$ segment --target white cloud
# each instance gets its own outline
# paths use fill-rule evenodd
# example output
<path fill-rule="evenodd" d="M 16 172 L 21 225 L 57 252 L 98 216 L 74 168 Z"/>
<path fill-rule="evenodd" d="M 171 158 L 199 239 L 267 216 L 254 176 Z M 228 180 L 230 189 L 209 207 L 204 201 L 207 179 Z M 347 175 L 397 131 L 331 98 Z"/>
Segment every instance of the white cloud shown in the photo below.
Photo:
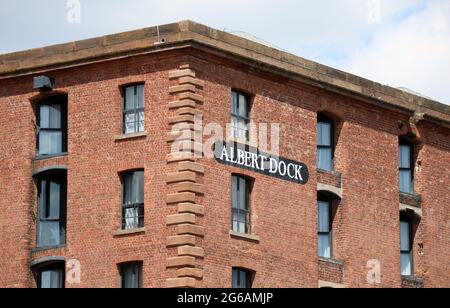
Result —
<path fill-rule="evenodd" d="M 450 80 L 449 57 L 448 0 L 245 0 L 81 0 L 81 24 L 67 24 L 67 13 L 66 0 L 3 0 L 0 12 L 0 53 L 20 50 L 70 41 L 189 19 L 220 29 L 248 32 L 283 49 L 306 58 L 352 72 L 384 83 L 408 87 L 450 104 Z M 380 5 L 380 23 L 371 23 L 374 6 Z"/>
<path fill-rule="evenodd" d="M 346 70 L 371 79 L 395 86 L 400 86 L 409 88 L 446 103 L 450 104 L 450 89 L 449 85 L 450 79 L 450 30 L 449 24 L 450 16 L 450 7 L 448 1 L 430 1 L 429 6 L 424 10 L 407 18 L 397 25 L 381 29 L 376 33 L 370 45 L 356 50 L 350 54 L 347 62 L 341 65 Z"/>

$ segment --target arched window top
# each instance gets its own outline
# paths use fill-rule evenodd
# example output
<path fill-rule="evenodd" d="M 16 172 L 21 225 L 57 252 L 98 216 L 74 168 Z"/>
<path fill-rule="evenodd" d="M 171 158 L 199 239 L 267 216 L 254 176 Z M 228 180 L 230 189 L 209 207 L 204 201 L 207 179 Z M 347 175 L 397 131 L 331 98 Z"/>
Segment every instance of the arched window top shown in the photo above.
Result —
<path fill-rule="evenodd" d="M 335 122 L 334 117 L 331 116 L 327 113 L 325 113 L 319 112 L 317 116 L 318 122 L 330 123 L 333 124 Z"/>
<path fill-rule="evenodd" d="M 68 168 L 66 167 L 68 166 L 51 166 L 53 167 L 48 167 L 40 169 L 37 171 L 33 173 L 33 177 L 37 178 L 48 175 L 49 174 L 53 174 L 57 173 L 62 174 L 67 173 Z"/>
<path fill-rule="evenodd" d="M 48 92 L 44 92 L 30 98 L 30 101 L 35 104 L 40 104 L 48 102 L 51 102 L 56 103 L 54 102 L 63 103 L 67 103 L 68 99 L 68 95 L 66 92 L 60 91 L 52 91 Z"/>
<path fill-rule="evenodd" d="M 49 257 L 46 257 L 35 260 L 30 262 L 30 267 L 34 269 L 37 269 L 43 267 L 50 266 L 56 264 L 60 264 L 65 262 L 65 258 L 61 256 L 53 256 Z"/>
<path fill-rule="evenodd" d="M 337 200 L 341 200 L 343 196 L 342 195 L 342 189 L 329 185 L 327 185 L 319 183 L 318 186 L 318 198 L 320 199 Z"/>

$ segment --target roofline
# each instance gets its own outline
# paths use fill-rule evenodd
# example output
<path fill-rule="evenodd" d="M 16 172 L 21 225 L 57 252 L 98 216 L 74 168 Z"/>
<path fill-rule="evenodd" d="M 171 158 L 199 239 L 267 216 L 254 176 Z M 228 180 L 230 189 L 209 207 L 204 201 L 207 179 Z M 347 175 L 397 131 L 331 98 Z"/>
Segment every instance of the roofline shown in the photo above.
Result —
<path fill-rule="evenodd" d="M 181 21 L 181 22 L 147 28 L 63 44 L 0 55 L 0 80 L 46 72 L 51 70 L 60 69 L 149 53 L 154 53 L 183 48 L 197 48 L 235 59 L 276 74 L 280 74 L 323 89 L 364 100 L 383 108 L 392 108 L 413 114 L 418 113 L 424 114 L 425 119 L 433 121 L 450 128 L 450 107 L 439 102 L 378 83 L 293 55 L 226 32 L 217 30 L 191 21 Z M 164 37 L 164 43 L 159 42 Z"/>

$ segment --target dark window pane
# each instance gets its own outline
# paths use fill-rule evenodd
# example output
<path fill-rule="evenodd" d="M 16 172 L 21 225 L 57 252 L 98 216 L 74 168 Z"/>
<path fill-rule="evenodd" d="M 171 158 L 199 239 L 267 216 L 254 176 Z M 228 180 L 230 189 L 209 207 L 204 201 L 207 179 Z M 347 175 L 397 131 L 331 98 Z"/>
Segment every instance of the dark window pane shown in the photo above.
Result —
<path fill-rule="evenodd" d="M 411 147 L 406 145 L 400 145 L 399 162 L 400 168 L 411 168 Z"/>
<path fill-rule="evenodd" d="M 121 266 L 121 272 L 122 288 L 140 288 L 142 287 L 141 283 L 142 277 L 141 278 L 142 272 L 142 264 L 127 264 L 129 265 L 125 265 Z"/>
<path fill-rule="evenodd" d="M 317 157 L 316 161 L 318 169 L 324 170 L 329 172 L 333 171 L 333 147 L 334 149 L 333 141 L 333 125 L 331 120 L 326 119 L 325 120 L 323 116 L 319 115 L 319 119 L 317 125 Z"/>
<path fill-rule="evenodd" d="M 61 197 L 61 187 L 60 183 L 52 182 L 53 181 L 49 182 L 50 186 L 49 191 L 50 189 L 49 203 L 50 207 L 49 205 L 50 210 L 48 218 L 57 219 L 61 218 L 60 217 Z"/>
<path fill-rule="evenodd" d="M 63 111 L 65 114 L 66 109 L 63 110 L 63 105 L 59 104 L 41 104 L 38 109 L 38 117 L 39 125 L 37 143 L 38 155 L 52 155 L 61 153 L 66 151 L 66 129 L 67 125 L 62 120 L 66 121 L 66 116 L 63 116 Z"/>
<path fill-rule="evenodd" d="M 127 134 L 141 132 L 143 132 L 145 128 L 144 125 L 145 118 L 144 109 L 145 102 L 144 97 L 144 85 L 140 85 L 136 86 L 132 86 L 124 88 L 124 106 L 123 127 L 124 133 Z"/>
<path fill-rule="evenodd" d="M 413 181 L 412 172 L 411 170 L 403 169 L 399 171 L 399 173 L 400 179 L 399 177 L 400 185 L 400 191 L 406 193 L 412 193 L 413 191 Z"/>
<path fill-rule="evenodd" d="M 138 171 L 134 173 L 133 182 L 133 189 L 134 193 L 133 194 L 133 198 L 135 203 L 143 203 L 144 201 L 144 172 L 142 171 Z"/>
<path fill-rule="evenodd" d="M 400 225 L 401 227 L 401 250 L 407 252 L 408 252 L 411 250 L 411 246 L 410 239 L 411 238 L 410 231 L 410 223 L 405 221 L 402 221 Z"/>
<path fill-rule="evenodd" d="M 399 183 L 400 187 L 399 188 L 401 192 L 409 193 L 413 193 L 414 189 L 413 176 L 414 169 L 414 165 L 412 157 L 413 151 L 413 146 L 406 141 L 400 139 L 399 152 Z"/>
<path fill-rule="evenodd" d="M 239 269 L 233 269 L 232 272 L 232 287 L 235 288 L 239 289 L 239 288 L 243 289 L 247 288 L 251 288 L 252 277 L 252 273 L 248 271 Z"/>
<path fill-rule="evenodd" d="M 136 109 L 135 108 L 135 87 L 133 86 L 129 87 L 128 86 L 125 90 L 125 110 L 127 111 Z"/>
<path fill-rule="evenodd" d="M 237 115 L 238 113 L 238 93 L 233 91 L 232 94 L 232 113 L 233 115 Z"/>
<path fill-rule="evenodd" d="M 319 244 L 318 242 L 319 257 L 327 258 L 331 258 L 332 245 L 331 228 L 331 201 L 322 201 L 318 200 L 318 236 Z"/>
<path fill-rule="evenodd" d="M 319 257 L 326 258 L 328 259 L 331 258 L 331 238 L 330 234 L 319 234 L 319 242 L 318 246 L 319 250 Z"/>
<path fill-rule="evenodd" d="M 248 141 L 249 139 L 249 127 L 250 119 L 249 121 L 250 106 L 249 99 L 244 95 L 234 91 L 232 93 L 232 101 L 231 132 L 231 136 L 236 139 Z"/>
<path fill-rule="evenodd" d="M 233 176 L 232 179 L 232 228 L 235 232 L 247 234 L 251 233 L 251 213 L 250 194 L 250 190 L 248 180 L 242 177 L 237 176 Z"/>
<path fill-rule="evenodd" d="M 332 127 L 331 123 L 319 122 L 317 126 L 318 132 L 317 131 L 317 136 L 318 140 L 317 141 L 317 145 L 322 146 L 332 146 L 332 140 L 331 136 L 332 131 Z"/>
<path fill-rule="evenodd" d="M 44 105 L 40 106 L 40 128 L 59 129 L 61 128 L 61 105 L 55 105 Z"/>
<path fill-rule="evenodd" d="M 123 229 L 127 230 L 139 228 L 143 227 L 144 223 L 144 171 L 136 171 L 136 172 L 125 174 L 123 177 L 123 198 L 122 225 Z"/>
<path fill-rule="evenodd" d="M 40 288 L 64 288 L 64 276 L 63 269 L 42 269 L 40 273 L 40 280 L 39 284 Z"/>
<path fill-rule="evenodd" d="M 38 243 L 40 247 L 45 247 L 58 246 L 62 244 L 63 244 L 61 240 L 61 233 L 60 222 L 58 221 L 41 221 L 39 227 L 39 243 Z"/>
<path fill-rule="evenodd" d="M 401 268 L 402 276 L 412 276 L 412 254 L 410 253 L 401 253 Z"/>
<path fill-rule="evenodd" d="M 319 147 L 317 150 L 317 168 L 323 170 L 331 172 L 333 169 L 333 161 L 332 148 L 323 148 Z"/>
<path fill-rule="evenodd" d="M 39 136 L 39 154 L 42 155 L 50 155 L 57 154 L 62 152 L 62 137 L 63 135 L 61 131 L 49 131 L 41 130 Z"/>
<path fill-rule="evenodd" d="M 318 228 L 319 232 L 330 232 L 330 203 L 328 202 L 319 201 L 318 204 Z"/>
<path fill-rule="evenodd" d="M 65 198 L 67 186 L 66 185 L 66 175 L 52 173 L 46 175 L 39 180 L 39 211 L 38 238 L 38 246 L 41 247 L 57 246 L 65 244 L 65 218 L 66 198 Z"/>
<path fill-rule="evenodd" d="M 413 273 L 412 247 L 411 225 L 410 221 L 402 220 L 400 223 L 400 235 L 401 257 L 401 270 L 403 276 L 411 276 Z"/>
<path fill-rule="evenodd" d="M 144 87 L 143 85 L 139 85 L 138 87 L 137 85 L 137 99 L 136 97 L 137 103 L 137 108 L 144 108 Z"/>

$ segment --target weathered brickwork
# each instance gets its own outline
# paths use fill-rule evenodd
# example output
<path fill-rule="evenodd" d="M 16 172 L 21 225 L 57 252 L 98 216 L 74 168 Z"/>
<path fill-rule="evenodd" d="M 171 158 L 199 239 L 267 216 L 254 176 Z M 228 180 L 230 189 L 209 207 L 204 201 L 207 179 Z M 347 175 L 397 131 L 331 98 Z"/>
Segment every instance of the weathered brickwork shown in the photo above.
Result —
<path fill-rule="evenodd" d="M 143 287 L 231 287 L 233 267 L 254 271 L 253 287 L 318 287 L 319 281 L 351 287 L 450 287 L 450 129 L 448 124 L 414 116 L 413 112 L 390 108 L 295 80 L 265 66 L 242 61 L 219 51 L 213 53 L 193 45 L 115 59 L 58 69 L 47 68 L 45 72 L 0 78 L 0 270 L 0 287 L 37 287 L 30 265 L 45 257 L 62 257 L 66 260 L 79 260 L 81 267 L 81 283 L 65 283 L 69 287 L 120 287 L 119 265 L 126 262 L 143 262 Z M 231 120 L 231 90 L 240 90 L 252 97 L 251 122 L 256 123 L 280 123 L 280 156 L 304 163 L 309 167 L 310 179 L 305 186 L 241 169 L 220 164 L 214 160 L 196 155 L 203 153 L 198 143 L 209 140 L 196 125 L 196 117 L 201 116 L 203 124 L 216 123 L 225 129 Z M 37 191 L 33 175 L 49 168 L 67 168 L 67 245 L 44 250 L 36 249 Z M 68 95 L 68 150 L 65 156 L 36 161 L 35 106 L 44 96 L 33 89 L 33 77 L 43 74 L 56 78 L 56 86 L 52 93 Z M 144 227 L 134 232 L 121 232 L 121 172 L 144 168 L 145 210 Z M 252 235 L 245 237 L 230 233 L 232 217 L 232 174 L 246 175 L 254 180 L 251 200 L 252 214 Z M 122 85 L 144 84 L 145 106 L 145 132 L 130 136 L 122 135 Z M 318 188 L 329 187 L 333 196 L 342 198 L 333 202 L 333 261 L 318 258 L 317 204 Z M 334 174 L 316 170 L 316 126 L 318 113 L 324 113 L 336 121 Z M 398 137 L 412 132 L 416 135 L 415 172 L 415 197 L 399 195 Z M 400 211 L 402 202 L 418 210 L 407 212 L 414 216 L 414 279 L 402 280 L 400 268 Z M 369 263 L 376 259 L 381 266 L 379 283 L 368 280 Z M 449 117 L 445 113 L 436 111 L 435 117 Z M 136 50 L 147 44 L 139 40 Z"/>

